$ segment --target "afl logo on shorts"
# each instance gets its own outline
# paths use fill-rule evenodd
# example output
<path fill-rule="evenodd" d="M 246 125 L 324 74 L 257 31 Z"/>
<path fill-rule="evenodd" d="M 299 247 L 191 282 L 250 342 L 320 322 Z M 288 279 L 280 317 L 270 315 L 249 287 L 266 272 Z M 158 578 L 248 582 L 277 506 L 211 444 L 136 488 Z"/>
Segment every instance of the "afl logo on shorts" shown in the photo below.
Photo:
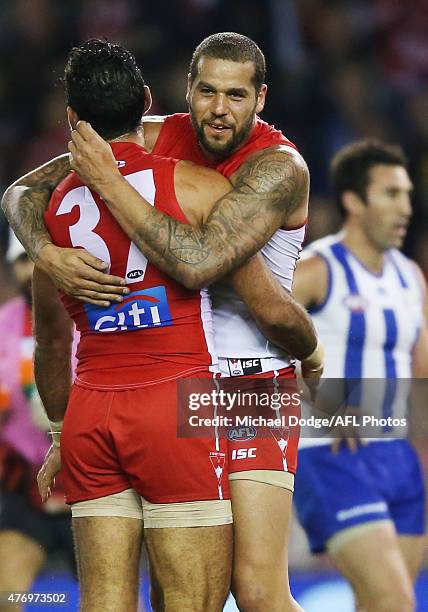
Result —
<path fill-rule="evenodd" d="M 127 275 L 127 278 L 131 279 L 135 279 L 140 277 L 144 275 L 144 270 L 138 269 L 130 271 Z"/>
<path fill-rule="evenodd" d="M 234 427 L 228 430 L 227 436 L 230 441 L 239 442 L 249 441 L 257 436 L 257 429 L 251 425 L 246 427 Z"/>
<path fill-rule="evenodd" d="M 367 308 L 369 304 L 365 298 L 358 294 L 352 294 L 343 299 L 343 304 L 352 312 L 364 312 Z"/>

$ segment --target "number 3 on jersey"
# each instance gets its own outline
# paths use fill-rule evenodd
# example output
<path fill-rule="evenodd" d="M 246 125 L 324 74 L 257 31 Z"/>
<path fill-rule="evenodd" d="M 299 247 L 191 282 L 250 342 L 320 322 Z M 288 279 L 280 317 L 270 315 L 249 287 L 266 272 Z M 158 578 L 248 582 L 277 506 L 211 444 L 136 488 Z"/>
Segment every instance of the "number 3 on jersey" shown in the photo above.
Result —
<path fill-rule="evenodd" d="M 74 207 L 79 206 L 80 214 L 78 221 L 69 228 L 71 242 L 74 247 L 83 247 L 93 255 L 109 264 L 110 270 L 111 258 L 107 243 L 94 231 L 100 220 L 100 212 L 98 206 L 89 189 L 85 185 L 69 191 L 62 201 L 56 213 L 58 215 L 70 213 Z M 131 242 L 128 256 L 125 276 L 128 284 L 143 281 L 148 263 L 147 259 L 138 249 L 135 244 Z M 147 169 L 123 177 L 152 205 L 154 205 L 155 195 L 155 187 L 152 169 Z"/>

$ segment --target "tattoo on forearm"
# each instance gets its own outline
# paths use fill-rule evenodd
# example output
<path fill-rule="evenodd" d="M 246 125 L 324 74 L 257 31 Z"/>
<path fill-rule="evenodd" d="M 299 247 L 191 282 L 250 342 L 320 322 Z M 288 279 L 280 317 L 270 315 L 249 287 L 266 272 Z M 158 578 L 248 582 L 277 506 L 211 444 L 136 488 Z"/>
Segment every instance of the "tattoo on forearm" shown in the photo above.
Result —
<path fill-rule="evenodd" d="M 184 283 L 193 265 L 193 273 L 206 277 L 211 282 L 242 263 L 261 248 L 278 228 L 286 222 L 288 217 L 307 196 L 309 179 L 307 168 L 302 158 L 288 150 L 266 149 L 255 155 L 239 169 L 233 190 L 216 203 L 202 229 L 186 226 L 178 221 L 153 212 L 156 217 L 143 226 L 133 230 L 132 238 L 153 263 Z"/>
<path fill-rule="evenodd" d="M 178 261 L 187 262 L 194 264 L 202 263 L 209 254 L 204 249 L 200 233 L 194 227 L 178 225 L 173 219 L 169 219 L 169 251 Z"/>
<path fill-rule="evenodd" d="M 15 182 L 5 193 L 2 200 L 2 207 L 9 222 L 19 239 L 25 247 L 30 257 L 35 260 L 42 247 L 51 241 L 44 222 L 44 214 L 53 191 L 57 185 L 67 174 L 70 170 L 68 156 L 61 156 L 39 168 Z"/>

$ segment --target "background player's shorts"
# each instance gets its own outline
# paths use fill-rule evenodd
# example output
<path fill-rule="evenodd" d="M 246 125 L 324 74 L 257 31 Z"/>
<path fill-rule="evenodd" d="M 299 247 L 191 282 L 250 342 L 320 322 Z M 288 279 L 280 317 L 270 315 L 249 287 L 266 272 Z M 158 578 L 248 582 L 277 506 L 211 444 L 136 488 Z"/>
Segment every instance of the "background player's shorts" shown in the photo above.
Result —
<path fill-rule="evenodd" d="M 90 389 L 77 385 L 73 386 L 61 436 L 62 469 L 67 502 L 72 503 L 105 497 L 131 488 L 148 501 L 154 504 L 229 499 L 226 460 L 226 441 L 215 438 L 214 434 L 209 438 L 177 438 L 176 380 L 130 390 L 107 391 Z"/>
<path fill-rule="evenodd" d="M 299 426 L 288 426 L 290 416 L 300 417 L 300 396 L 293 366 L 277 372 L 269 372 L 251 377 L 242 376 L 234 378 L 221 379 L 222 388 L 236 391 L 239 389 L 242 398 L 244 393 L 259 398 L 260 403 L 258 407 L 254 401 L 239 408 L 240 417 L 249 416 L 254 420 L 248 422 L 253 423 L 259 417 L 270 419 L 278 419 L 282 422 L 274 426 L 260 426 L 256 425 L 240 426 L 233 426 L 227 430 L 229 474 L 236 474 L 242 472 L 257 470 L 295 473 L 297 466 L 297 451 L 299 436 Z M 264 400 L 269 394 L 273 401 L 270 406 L 266 406 Z M 233 408 L 231 412 L 232 416 L 236 415 L 238 409 Z"/>
<path fill-rule="evenodd" d="M 425 530 L 425 494 L 422 470 L 415 449 L 405 440 L 392 440 L 388 441 L 374 441 L 359 447 L 358 451 L 353 453 L 342 445 L 338 454 L 333 454 L 329 445 L 316 446 L 299 450 L 299 469 L 296 476 L 294 497 L 298 517 L 307 534 L 312 552 L 321 552 L 325 550 L 327 541 L 335 534 L 350 527 L 373 521 L 389 519 L 394 522 L 397 533 L 404 535 L 422 535 Z"/>

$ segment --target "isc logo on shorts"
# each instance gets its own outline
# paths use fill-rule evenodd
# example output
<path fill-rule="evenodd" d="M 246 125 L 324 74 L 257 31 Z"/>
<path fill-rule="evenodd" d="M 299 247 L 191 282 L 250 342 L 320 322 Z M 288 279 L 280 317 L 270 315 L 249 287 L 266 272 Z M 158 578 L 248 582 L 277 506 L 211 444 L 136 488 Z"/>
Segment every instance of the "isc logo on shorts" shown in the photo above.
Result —
<path fill-rule="evenodd" d="M 232 460 L 241 459 L 252 458 L 256 458 L 256 448 L 242 448 L 238 449 L 234 449 L 232 452 Z"/>
<path fill-rule="evenodd" d="M 91 305 L 84 305 L 88 318 L 89 325 L 91 330 L 102 332 L 130 331 L 147 328 L 169 326 L 173 324 L 169 308 L 165 288 L 162 286 L 161 286 L 129 293 L 120 304 L 113 304 L 106 308 L 102 308 Z"/>
<path fill-rule="evenodd" d="M 231 376 L 238 376 L 256 374 L 262 372 L 262 367 L 260 358 L 250 359 L 252 358 L 244 359 L 233 359 L 229 358 L 228 360 L 229 369 Z"/>

